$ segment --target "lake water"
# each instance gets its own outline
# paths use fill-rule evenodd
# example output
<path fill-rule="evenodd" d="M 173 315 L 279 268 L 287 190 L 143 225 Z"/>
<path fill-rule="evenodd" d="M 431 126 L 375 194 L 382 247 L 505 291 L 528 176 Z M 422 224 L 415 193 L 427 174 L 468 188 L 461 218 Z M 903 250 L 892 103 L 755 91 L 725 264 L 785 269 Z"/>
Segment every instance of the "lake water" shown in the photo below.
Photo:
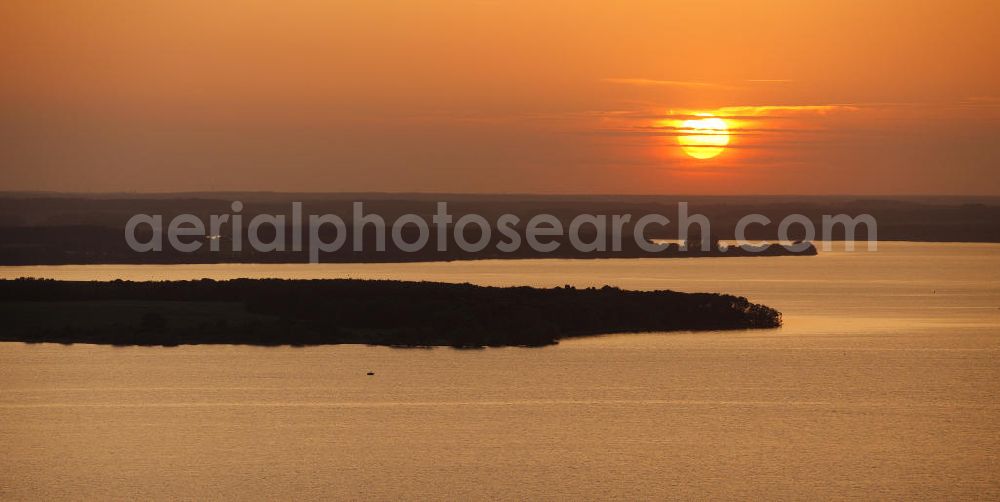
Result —
<path fill-rule="evenodd" d="M 412 264 L 0 267 L 0 277 L 32 276 L 65 279 L 167 279 L 253 277 L 317 278 L 340 277 L 470 282 L 484 285 L 595 286 L 737 293 L 782 310 L 786 325 L 777 330 L 619 335 L 573 340 L 542 349 L 398 349 L 359 346 L 264 348 L 238 346 L 157 348 L 0 344 L 0 498 L 227 498 L 502 499 L 707 498 L 999 498 L 1000 490 L 1000 245 L 880 243 L 878 252 L 831 252 L 811 257 L 692 259 L 494 261 Z"/>

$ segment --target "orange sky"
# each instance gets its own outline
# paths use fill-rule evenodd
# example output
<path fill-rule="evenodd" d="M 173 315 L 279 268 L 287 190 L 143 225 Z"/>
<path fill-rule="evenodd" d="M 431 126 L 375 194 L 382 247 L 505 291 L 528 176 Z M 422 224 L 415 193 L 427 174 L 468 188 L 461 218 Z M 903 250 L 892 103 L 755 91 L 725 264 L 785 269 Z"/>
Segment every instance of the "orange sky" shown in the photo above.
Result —
<path fill-rule="evenodd" d="M 2 190 L 111 191 L 168 191 L 211 190 L 783 194 L 1000 194 L 1000 1 L 825 2 L 672 1 L 214 1 L 5 1 L 0 6 L 0 157 Z M 726 117 L 732 131 L 730 146 L 715 159 L 694 160 L 681 153 L 669 121 L 699 112 Z"/>

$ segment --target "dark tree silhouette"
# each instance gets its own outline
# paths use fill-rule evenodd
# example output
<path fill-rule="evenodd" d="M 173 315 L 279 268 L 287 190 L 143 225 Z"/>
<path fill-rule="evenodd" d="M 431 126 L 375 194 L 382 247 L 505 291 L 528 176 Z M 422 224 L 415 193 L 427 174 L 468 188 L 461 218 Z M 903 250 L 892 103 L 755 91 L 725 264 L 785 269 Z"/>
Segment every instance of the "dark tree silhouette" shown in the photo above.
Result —
<path fill-rule="evenodd" d="M 770 328 L 779 326 L 782 318 L 777 310 L 731 295 L 666 291 L 630 291 L 612 287 L 578 289 L 571 287 L 544 289 L 525 287 L 502 288 L 423 282 L 339 280 L 259 280 L 147 282 L 70 282 L 46 280 L 0 280 L 0 307 L 7 311 L 8 327 L 0 336 L 4 340 L 161 345 L 204 343 L 234 343 L 259 345 L 357 343 L 405 346 L 449 345 L 459 347 L 503 346 L 508 345 L 535 346 L 556 343 L 560 338 L 617 332 Z M 23 305 L 33 303 L 44 306 L 45 317 L 25 314 Z M 118 305 L 144 311 L 130 325 Z M 60 318 L 63 325 L 52 326 Z"/>

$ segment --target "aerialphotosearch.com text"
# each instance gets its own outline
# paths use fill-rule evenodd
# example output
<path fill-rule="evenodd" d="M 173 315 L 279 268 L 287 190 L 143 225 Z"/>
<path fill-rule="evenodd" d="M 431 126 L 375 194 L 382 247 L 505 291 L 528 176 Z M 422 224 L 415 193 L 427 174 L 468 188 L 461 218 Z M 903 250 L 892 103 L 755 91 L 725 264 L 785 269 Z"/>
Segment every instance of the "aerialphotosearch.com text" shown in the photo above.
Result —
<path fill-rule="evenodd" d="M 389 221 L 378 214 L 365 212 L 364 202 L 353 202 L 350 215 L 326 214 L 304 214 L 302 202 L 292 202 L 289 214 L 243 214 L 243 202 L 233 201 L 229 213 L 209 215 L 208 221 L 194 214 L 179 214 L 167 220 L 160 214 L 136 214 L 127 221 L 124 231 L 126 242 L 133 251 L 141 253 L 164 251 L 165 246 L 182 253 L 198 252 L 207 245 L 210 252 L 241 252 L 246 244 L 256 252 L 307 251 L 309 263 L 321 262 L 323 255 L 349 249 L 354 252 L 386 252 L 388 242 L 401 253 L 417 253 L 430 247 L 439 252 L 447 252 L 451 244 L 469 255 L 486 251 L 513 254 L 526 247 L 538 254 L 553 253 L 562 246 L 570 246 L 577 253 L 618 252 L 628 248 L 656 254 L 672 245 L 668 241 L 647 238 L 652 231 L 661 234 L 672 225 L 676 227 L 675 250 L 681 252 L 726 247 L 713 240 L 710 220 L 704 215 L 690 212 L 687 202 L 678 202 L 676 214 L 581 214 L 569 219 L 543 213 L 527 217 L 506 213 L 491 221 L 478 214 L 452 215 L 446 202 L 437 202 L 429 221 L 419 214 L 404 214 Z M 764 252 L 772 245 L 780 245 L 792 252 L 800 251 L 819 238 L 825 251 L 830 249 L 834 229 L 840 226 L 846 250 L 853 250 L 857 231 L 864 227 L 868 251 L 877 250 L 877 222 L 872 215 L 821 215 L 819 229 L 811 218 L 801 214 L 789 214 L 776 223 L 762 214 L 752 213 L 738 219 L 731 245 L 751 253 Z M 748 228 L 777 225 L 777 242 L 747 240 Z M 801 238 L 791 239 L 792 231 Z"/>

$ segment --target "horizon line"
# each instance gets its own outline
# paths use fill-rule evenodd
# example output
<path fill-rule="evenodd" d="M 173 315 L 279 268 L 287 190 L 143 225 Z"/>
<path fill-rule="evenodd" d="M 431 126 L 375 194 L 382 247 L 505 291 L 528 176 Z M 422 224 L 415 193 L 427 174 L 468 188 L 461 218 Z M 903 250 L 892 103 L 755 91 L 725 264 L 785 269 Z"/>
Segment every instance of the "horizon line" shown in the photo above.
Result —
<path fill-rule="evenodd" d="M 475 191 L 462 192 L 452 191 L 313 191 L 249 190 L 229 189 L 225 190 L 129 191 L 72 191 L 50 190 L 0 190 L 0 197 L 15 195 L 97 196 L 183 196 L 217 194 L 279 195 L 340 196 L 456 196 L 540 197 L 566 198 L 571 197 L 608 197 L 641 198 L 666 197 L 737 198 L 885 198 L 891 199 L 916 198 L 931 198 L 1000 199 L 1000 194 L 901 193 L 897 194 L 875 193 L 842 193 L 820 194 L 799 193 L 723 194 L 701 193 L 592 193 L 570 192 L 497 192 Z"/>

